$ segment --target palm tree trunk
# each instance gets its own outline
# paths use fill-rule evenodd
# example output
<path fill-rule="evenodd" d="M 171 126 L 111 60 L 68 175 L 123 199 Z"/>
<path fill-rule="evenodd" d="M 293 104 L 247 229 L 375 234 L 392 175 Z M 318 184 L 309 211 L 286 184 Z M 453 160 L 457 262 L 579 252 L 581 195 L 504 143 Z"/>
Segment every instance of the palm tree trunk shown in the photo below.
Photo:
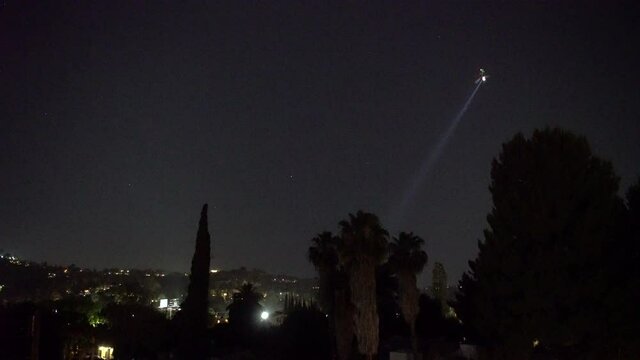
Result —
<path fill-rule="evenodd" d="M 418 354 L 418 349 L 417 338 L 415 328 L 415 321 L 414 321 L 410 324 L 411 340 L 413 355 L 413 360 L 418 360 L 419 352 Z"/>
<path fill-rule="evenodd" d="M 417 360 L 418 354 L 418 349 L 417 338 L 415 330 L 415 323 L 418 311 L 419 311 L 419 292 L 416 286 L 416 276 L 412 273 L 399 274 L 400 296 L 400 305 L 403 317 L 410 328 L 411 341 L 414 360 Z"/>
<path fill-rule="evenodd" d="M 376 296 L 375 265 L 370 261 L 362 258 L 354 261 L 351 269 L 350 286 L 352 302 L 355 308 L 354 319 L 354 327 L 358 345 L 358 351 L 368 358 L 372 358 L 378 351 L 379 337 L 379 320 L 377 312 Z"/>
<path fill-rule="evenodd" d="M 347 288 L 335 289 L 335 297 L 334 326 L 335 332 L 336 354 L 338 360 L 348 360 L 352 352 L 352 344 L 354 335 L 353 322 L 353 310 L 350 303 Z"/>

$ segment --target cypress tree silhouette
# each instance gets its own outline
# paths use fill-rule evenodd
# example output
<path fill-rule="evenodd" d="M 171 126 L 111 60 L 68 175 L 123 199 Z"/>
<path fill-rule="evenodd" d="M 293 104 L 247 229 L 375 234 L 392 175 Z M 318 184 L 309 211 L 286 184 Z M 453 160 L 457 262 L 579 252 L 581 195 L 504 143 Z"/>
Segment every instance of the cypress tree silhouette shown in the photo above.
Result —
<path fill-rule="evenodd" d="M 208 299 L 210 256 L 210 236 L 208 229 L 207 213 L 208 207 L 205 203 L 202 209 L 196 241 L 196 245 L 194 255 L 192 259 L 190 278 L 187 296 L 185 300 L 182 304 L 182 309 L 175 318 L 180 332 L 180 341 L 178 350 L 178 354 L 181 359 L 206 359 L 208 350 L 206 333 L 207 329 Z"/>

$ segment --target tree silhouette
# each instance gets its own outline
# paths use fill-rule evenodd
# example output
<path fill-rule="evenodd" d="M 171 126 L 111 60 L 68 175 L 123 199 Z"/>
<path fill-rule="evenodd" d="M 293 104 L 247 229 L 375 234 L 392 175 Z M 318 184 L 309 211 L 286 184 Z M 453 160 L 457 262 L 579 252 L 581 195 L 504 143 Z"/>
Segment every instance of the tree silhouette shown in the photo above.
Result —
<path fill-rule="evenodd" d="M 386 262 L 376 268 L 376 287 L 377 305 L 379 320 L 379 331 L 381 344 L 388 340 L 392 342 L 394 337 L 401 336 L 410 336 L 409 326 L 401 315 L 401 310 L 399 302 L 399 281 L 397 277 L 393 272 L 388 262 Z"/>
<path fill-rule="evenodd" d="M 637 302 L 640 297 L 640 176 L 634 185 L 633 184 L 626 194 L 628 209 L 628 214 L 629 234 L 626 238 L 626 246 L 623 247 L 626 260 L 624 272 L 626 276 L 622 277 L 628 281 L 627 282 L 625 297 L 626 308 L 629 313 L 625 315 L 626 319 L 640 319 L 640 308 Z M 631 326 L 625 336 L 626 343 L 631 345 L 629 351 L 636 357 L 640 357 L 640 321 L 627 321 L 623 320 L 625 324 L 630 324 Z"/>
<path fill-rule="evenodd" d="M 461 290 L 457 296 L 458 311 L 463 321 L 497 351 L 493 358 L 528 359 L 535 344 L 547 347 L 587 348 L 605 320 L 600 301 L 606 291 L 606 277 L 602 255 L 611 243 L 615 213 L 620 201 L 616 194 L 618 187 L 618 179 L 613 172 L 611 164 L 598 158 L 592 154 L 586 139 L 559 129 L 535 130 L 530 140 L 519 134 L 503 146 L 500 154 L 492 163 L 490 191 L 492 195 L 493 208 L 487 218 L 489 226 L 484 233 L 484 241 L 479 242 L 479 253 L 460 283 Z"/>
<path fill-rule="evenodd" d="M 322 232 L 312 239 L 312 245 L 308 251 L 308 258 L 318 272 L 319 278 L 319 300 L 321 308 L 328 315 L 330 331 L 333 336 L 334 343 L 333 347 L 338 359 L 348 359 L 351 353 L 351 346 L 354 334 L 352 322 L 353 313 L 349 295 L 347 278 L 343 268 L 339 263 L 338 246 L 341 240 L 330 232 Z"/>
<path fill-rule="evenodd" d="M 281 329 L 283 337 L 283 346 L 284 354 L 280 358 L 287 359 L 314 359 L 323 360 L 331 358 L 330 335 L 328 331 L 329 327 L 327 323 L 329 319 L 313 305 L 309 305 L 299 304 L 290 308 L 285 319 L 282 324 Z"/>
<path fill-rule="evenodd" d="M 427 253 L 421 249 L 424 244 L 424 240 L 412 233 L 401 232 L 398 237 L 394 237 L 392 242 L 389 244 L 390 254 L 388 261 L 391 268 L 395 273 L 399 281 L 399 291 L 400 307 L 403 317 L 409 326 L 411 334 L 412 344 L 414 355 L 417 357 L 418 350 L 415 327 L 416 320 L 419 310 L 419 291 L 417 287 L 417 274 L 421 272 L 426 264 L 428 259 Z"/>
<path fill-rule="evenodd" d="M 238 291 L 234 293 L 232 303 L 227 307 L 229 314 L 229 322 L 232 327 L 238 331 L 244 334 L 252 332 L 257 326 L 262 309 L 263 309 L 259 302 L 261 301 L 263 297 L 261 293 L 259 293 L 252 283 L 244 283 Z"/>
<path fill-rule="evenodd" d="M 448 311 L 447 298 L 447 275 L 443 265 L 439 262 L 435 262 L 432 274 L 432 294 L 435 300 L 439 302 L 443 314 L 446 315 Z"/>
<path fill-rule="evenodd" d="M 342 240 L 339 251 L 340 261 L 344 267 L 348 276 L 351 301 L 354 307 L 354 328 L 358 346 L 358 351 L 370 360 L 377 353 L 379 341 L 379 320 L 377 312 L 376 293 L 376 268 L 385 258 L 387 251 L 387 231 L 383 229 L 377 216 L 373 214 L 358 211 L 356 215 L 349 214 L 349 219 L 340 222 Z"/>
<path fill-rule="evenodd" d="M 350 358 L 353 352 L 353 342 L 356 332 L 354 322 L 355 308 L 351 300 L 351 294 L 349 277 L 345 270 L 340 270 L 336 275 L 334 293 L 334 315 L 333 317 L 335 330 L 336 351 L 336 355 L 339 360 L 346 360 Z"/>
<path fill-rule="evenodd" d="M 314 266 L 318 272 L 319 278 L 319 302 L 323 311 L 330 315 L 333 313 L 335 299 L 334 298 L 336 276 L 337 276 L 339 261 L 337 249 L 339 238 L 335 237 L 331 232 L 322 232 L 311 240 L 313 244 L 308 251 L 308 259 Z"/>
<path fill-rule="evenodd" d="M 421 294 L 419 301 L 420 310 L 416 320 L 416 330 L 418 337 L 423 341 L 444 340 L 449 342 L 458 343 L 462 340 L 462 334 L 460 325 L 457 318 L 451 317 L 445 317 L 442 311 L 440 302 L 426 294 Z"/>
<path fill-rule="evenodd" d="M 146 358 L 153 358 L 158 351 L 164 350 L 168 339 L 167 332 L 167 321 L 163 314 L 152 307 L 133 303 L 123 304 L 117 304 L 113 303 L 104 308 L 103 313 L 108 322 L 108 326 L 113 338 L 114 352 L 114 356 L 119 359 Z"/>
<path fill-rule="evenodd" d="M 622 214 L 619 226 L 620 232 L 616 238 L 616 243 L 610 247 L 605 255 L 609 255 L 606 261 L 609 270 L 607 295 L 603 300 L 607 310 L 607 328 L 605 336 L 599 339 L 603 346 L 613 353 L 619 354 L 620 358 L 640 358 L 640 321 L 630 321 L 630 319 L 640 319 L 640 309 L 637 304 L 640 297 L 640 177 L 636 183 L 629 188 L 626 195 L 626 205 L 621 208 Z"/>
<path fill-rule="evenodd" d="M 182 310 L 176 315 L 175 320 L 180 330 L 178 355 L 184 360 L 199 359 L 204 359 L 207 355 L 207 343 L 206 332 L 207 328 L 208 306 L 209 273 L 210 261 L 210 235 L 208 231 L 207 210 L 207 204 L 204 204 L 201 213 L 196 241 L 195 251 L 193 257 L 191 265 L 190 281 L 187 296 L 181 306 Z"/>

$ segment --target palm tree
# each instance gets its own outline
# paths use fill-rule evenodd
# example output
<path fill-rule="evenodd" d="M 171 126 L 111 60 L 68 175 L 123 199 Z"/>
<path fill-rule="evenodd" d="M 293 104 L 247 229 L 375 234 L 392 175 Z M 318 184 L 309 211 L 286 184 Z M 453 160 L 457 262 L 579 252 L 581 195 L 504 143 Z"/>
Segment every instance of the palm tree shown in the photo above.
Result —
<path fill-rule="evenodd" d="M 417 356 L 417 342 L 415 330 L 415 324 L 419 309 L 419 291 L 416 284 L 417 273 L 421 273 L 427 262 L 428 257 L 425 251 L 421 249 L 424 244 L 424 240 L 412 233 L 401 232 L 398 237 L 394 237 L 392 242 L 389 245 L 390 254 L 388 262 L 398 279 L 399 287 L 400 307 L 404 318 L 410 328 L 414 356 Z"/>
<path fill-rule="evenodd" d="M 227 307 L 229 315 L 229 322 L 233 327 L 242 331 L 251 331 L 256 327 L 260 314 L 263 309 L 259 302 L 263 299 L 263 296 L 252 283 L 244 283 L 233 295 L 232 303 Z"/>
<path fill-rule="evenodd" d="M 373 214 L 359 211 L 354 215 L 349 213 L 349 219 L 340 222 L 342 241 L 339 245 L 339 252 L 340 262 L 348 275 L 348 279 L 351 301 L 354 307 L 354 314 L 353 318 L 355 335 L 357 339 L 358 351 L 371 360 L 378 350 L 379 336 L 379 320 L 377 312 L 376 285 L 375 269 L 385 259 L 387 251 L 387 231 L 383 229 L 377 216 Z"/>
<path fill-rule="evenodd" d="M 351 353 L 351 347 L 354 334 L 352 320 L 353 312 L 349 297 L 348 286 L 345 273 L 339 263 L 338 246 L 340 239 L 329 232 L 322 232 L 312 239 L 313 245 L 309 248 L 308 257 L 318 272 L 319 276 L 319 299 L 322 310 L 330 317 L 329 324 L 334 343 L 333 347 L 338 360 L 347 360 Z"/>
<path fill-rule="evenodd" d="M 338 259 L 337 246 L 339 239 L 330 232 L 325 231 L 319 234 L 311 240 L 313 244 L 308 251 L 308 259 L 314 266 L 318 272 L 319 278 L 319 300 L 322 310 L 328 314 L 332 314 L 334 306 L 335 278 L 338 267 Z"/>

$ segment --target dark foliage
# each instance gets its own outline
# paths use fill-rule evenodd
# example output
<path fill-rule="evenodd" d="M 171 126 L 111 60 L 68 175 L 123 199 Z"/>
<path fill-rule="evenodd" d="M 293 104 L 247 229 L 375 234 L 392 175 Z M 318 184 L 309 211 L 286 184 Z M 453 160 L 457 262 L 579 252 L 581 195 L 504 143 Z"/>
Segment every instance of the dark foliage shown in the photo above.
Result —
<path fill-rule="evenodd" d="M 77 351 L 104 339 L 102 335 L 104 329 L 90 327 L 87 308 L 92 303 L 84 299 L 69 299 L 65 301 L 50 302 L 46 304 L 24 303 L 13 304 L 0 307 L 0 359 L 25 359 L 34 356 L 38 356 L 43 359 L 57 360 L 69 357 L 72 351 Z"/>
<path fill-rule="evenodd" d="M 417 357 L 418 350 L 418 343 L 415 328 L 416 317 L 419 311 L 419 297 L 420 293 L 417 284 L 417 275 L 422 271 L 428 260 L 428 256 L 422 248 L 424 244 L 424 240 L 412 233 L 401 232 L 398 237 L 394 237 L 389 246 L 390 255 L 388 259 L 388 264 L 398 281 L 398 297 L 401 313 L 410 330 L 413 353 Z"/>
<path fill-rule="evenodd" d="M 353 305 L 353 327 L 359 353 L 370 359 L 378 352 L 379 340 L 379 319 L 377 310 L 376 287 L 376 269 L 385 259 L 388 249 L 388 232 L 383 228 L 379 219 L 375 214 L 359 211 L 355 214 L 349 214 L 349 219 L 339 222 L 341 240 L 338 251 L 341 264 L 345 269 L 348 276 L 350 295 L 350 301 Z"/>
<path fill-rule="evenodd" d="M 422 340 L 423 348 L 428 346 L 428 344 L 436 341 L 457 343 L 463 340 L 462 331 L 462 327 L 456 318 L 452 317 L 446 317 L 442 310 L 441 304 L 440 300 L 433 298 L 426 294 L 421 294 L 419 302 L 420 311 L 416 321 L 416 330 L 420 339 Z"/>
<path fill-rule="evenodd" d="M 241 336 L 251 336 L 256 333 L 260 323 L 260 315 L 263 309 L 259 302 L 263 297 L 251 283 L 246 283 L 237 292 L 233 294 L 233 302 L 228 306 L 229 320 L 230 327 Z"/>
<path fill-rule="evenodd" d="M 619 232 L 616 243 L 608 249 L 608 257 L 609 281 L 606 295 L 603 300 L 607 310 L 606 334 L 600 340 L 602 346 L 608 348 L 611 352 L 620 354 L 621 358 L 640 358 L 640 315 L 640 307 L 638 303 L 640 299 L 640 177 L 637 182 L 629 189 L 626 195 L 626 207 L 621 210 L 623 214 L 619 217 L 620 221 L 618 225 Z"/>
<path fill-rule="evenodd" d="M 457 311 L 469 329 L 494 351 L 493 358 L 529 359 L 536 344 L 570 353 L 573 358 L 599 358 L 600 340 L 606 338 L 609 311 L 603 301 L 610 292 L 612 281 L 607 265 L 618 235 L 617 227 L 622 203 L 617 195 L 618 181 L 609 162 L 603 161 L 592 154 L 586 139 L 558 129 L 546 129 L 535 132 L 530 140 L 519 134 L 504 145 L 498 158 L 493 161 L 491 175 L 492 210 L 487 218 L 489 225 L 483 241 L 479 242 L 479 254 L 476 260 L 470 262 L 470 270 L 460 282 L 461 290 L 457 297 Z"/>
<path fill-rule="evenodd" d="M 330 359 L 331 342 L 329 333 L 328 320 L 325 314 L 314 307 L 300 307 L 290 311 L 281 327 L 282 355 L 282 359 Z"/>
<path fill-rule="evenodd" d="M 398 281 L 387 263 L 376 268 L 376 290 L 380 329 L 380 338 L 381 342 L 389 341 L 393 338 L 399 336 L 405 337 L 410 335 L 408 325 L 402 316 L 398 296 L 399 290 Z"/>
<path fill-rule="evenodd" d="M 436 262 L 433 269 L 432 274 L 432 289 L 431 289 L 433 297 L 440 303 L 442 309 L 445 314 L 448 309 L 447 300 L 447 288 L 448 284 L 446 272 L 442 263 Z"/>
<path fill-rule="evenodd" d="M 18 359 L 25 359 L 30 357 L 31 353 L 32 331 L 31 333 L 32 320 L 36 313 L 36 307 L 32 304 L 19 304 L 1 308 L 0 311 L 0 358 L 9 360 Z"/>
<path fill-rule="evenodd" d="M 169 351 L 168 347 L 169 341 L 169 323 L 165 316 L 152 307 L 136 304 L 110 304 L 102 311 L 107 320 L 108 328 L 108 335 L 106 336 L 115 349 L 114 356 L 118 359 L 156 359 L 159 353 L 165 353 Z"/>
<path fill-rule="evenodd" d="M 352 350 L 353 331 L 353 307 L 350 300 L 349 278 L 345 268 L 340 262 L 339 248 L 341 247 L 341 238 L 334 235 L 330 232 L 322 232 L 311 240 L 313 245 L 308 249 L 308 257 L 318 272 L 319 280 L 318 300 L 322 309 L 328 316 L 328 324 L 331 337 L 331 348 L 333 353 L 339 359 L 347 359 Z"/>
<path fill-rule="evenodd" d="M 206 337 L 208 310 L 208 298 L 210 255 L 210 235 L 208 231 L 207 212 L 207 203 L 202 208 L 199 224 L 194 255 L 192 260 L 189 286 L 186 299 L 182 305 L 182 311 L 176 316 L 175 321 L 178 331 L 178 353 L 181 358 L 192 360 L 203 359 L 206 357 L 208 346 Z"/>

